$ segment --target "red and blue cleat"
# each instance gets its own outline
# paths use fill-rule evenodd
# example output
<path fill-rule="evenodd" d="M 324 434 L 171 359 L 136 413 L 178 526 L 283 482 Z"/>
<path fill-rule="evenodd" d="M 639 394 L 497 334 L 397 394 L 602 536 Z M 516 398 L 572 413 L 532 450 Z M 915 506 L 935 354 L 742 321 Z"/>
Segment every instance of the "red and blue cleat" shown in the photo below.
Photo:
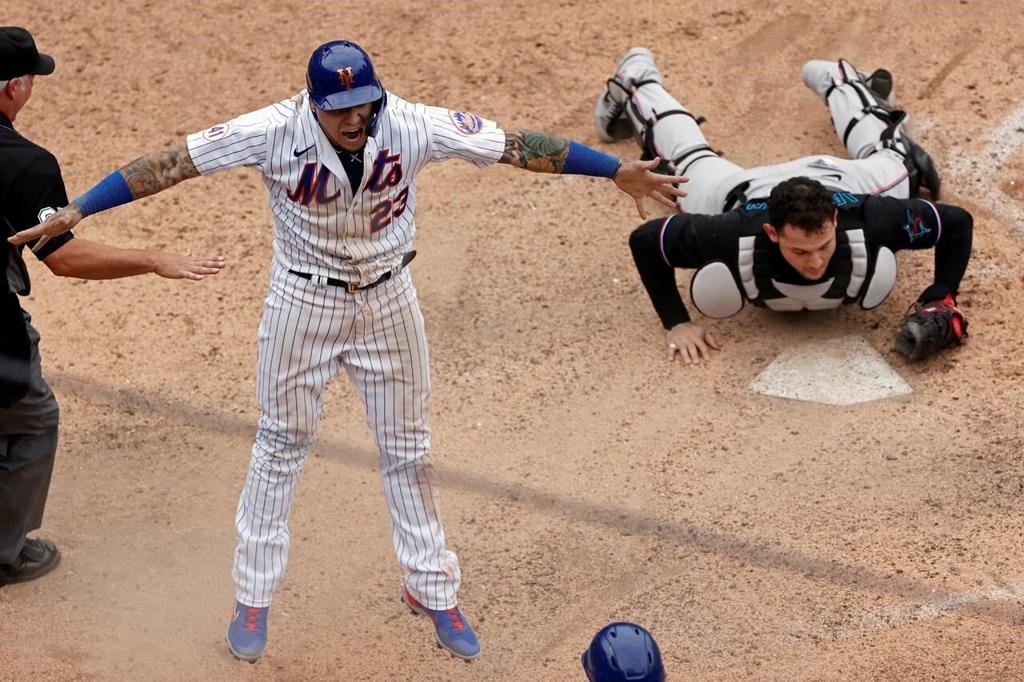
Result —
<path fill-rule="evenodd" d="M 236 601 L 232 619 L 226 633 L 227 644 L 233 656 L 238 659 L 252 663 L 256 661 L 264 652 L 267 642 L 267 618 L 269 607 L 250 607 Z"/>
<path fill-rule="evenodd" d="M 479 657 L 481 653 L 481 647 L 474 631 L 457 606 L 449 609 L 439 610 L 431 610 L 418 603 L 403 584 L 402 591 L 402 599 L 409 607 L 415 613 L 429 617 L 434 624 L 436 637 L 438 645 L 447 650 L 453 655 L 469 662 Z"/>

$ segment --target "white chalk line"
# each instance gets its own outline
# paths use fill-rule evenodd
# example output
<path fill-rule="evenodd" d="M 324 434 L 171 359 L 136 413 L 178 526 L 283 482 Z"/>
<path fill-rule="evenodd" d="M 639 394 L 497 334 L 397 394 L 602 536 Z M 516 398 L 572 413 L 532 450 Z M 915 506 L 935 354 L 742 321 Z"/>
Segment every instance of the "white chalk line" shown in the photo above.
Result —
<path fill-rule="evenodd" d="M 1024 607 L 1024 582 L 1002 588 L 993 587 L 982 590 L 971 590 L 964 592 L 953 592 L 938 599 L 920 604 L 891 608 L 879 611 L 870 611 L 860 616 L 860 621 L 837 629 L 839 630 L 867 630 L 898 627 L 935 619 L 943 615 L 948 615 L 960 609 L 986 602 L 1001 602 L 1008 601 L 1017 602 Z"/>
<path fill-rule="evenodd" d="M 950 176 L 974 181 L 978 198 L 997 218 L 1005 221 L 1016 229 L 1020 237 L 1024 240 L 1024 207 L 1001 189 L 996 181 L 1000 166 L 1024 148 L 1024 105 L 1014 111 L 999 125 L 990 131 L 988 142 L 980 155 L 972 156 L 960 150 L 949 151 L 944 167 Z M 1004 587 L 993 587 L 976 590 L 954 592 L 928 602 L 865 613 L 858 619 L 831 628 L 831 635 L 837 638 L 865 630 L 899 627 L 951 615 L 965 608 L 986 603 L 1016 602 L 1024 609 L 1024 581 Z M 993 264 L 984 270 L 1016 275 L 1014 268 Z"/>
<path fill-rule="evenodd" d="M 990 130 L 985 148 L 979 155 L 971 155 L 959 149 L 949 150 L 939 172 L 943 177 L 956 178 L 961 185 L 974 185 L 964 192 L 974 194 L 980 203 L 1015 230 L 1024 241 L 1024 209 L 1020 202 L 1002 190 L 998 183 L 1000 166 L 1024 147 L 1024 106 L 1020 106 L 1006 117 L 1002 123 Z M 931 129 L 932 125 L 924 123 L 916 131 Z M 1010 274 L 1013 270 L 1007 266 L 1005 271 Z"/>

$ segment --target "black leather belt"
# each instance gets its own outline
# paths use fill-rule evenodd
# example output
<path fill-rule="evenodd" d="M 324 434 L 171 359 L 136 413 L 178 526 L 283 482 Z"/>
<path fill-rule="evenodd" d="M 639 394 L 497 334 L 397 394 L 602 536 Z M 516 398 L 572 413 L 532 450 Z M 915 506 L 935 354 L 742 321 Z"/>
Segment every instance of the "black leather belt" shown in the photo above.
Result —
<path fill-rule="evenodd" d="M 325 281 L 327 285 L 343 288 L 350 293 L 369 289 L 378 286 L 396 275 L 413 260 L 416 255 L 416 250 L 411 250 L 404 255 L 400 264 L 392 270 L 385 273 L 379 278 L 371 283 L 363 284 L 356 282 L 348 282 L 330 277 L 325 278 L 318 276 L 289 269 L 290 273 L 306 280 L 314 280 Z"/>

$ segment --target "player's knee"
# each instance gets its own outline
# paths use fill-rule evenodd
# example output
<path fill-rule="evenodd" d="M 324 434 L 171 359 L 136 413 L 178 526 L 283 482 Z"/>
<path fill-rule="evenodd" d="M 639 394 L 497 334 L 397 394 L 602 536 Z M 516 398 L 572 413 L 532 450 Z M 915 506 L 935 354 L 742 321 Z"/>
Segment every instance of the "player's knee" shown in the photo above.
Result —
<path fill-rule="evenodd" d="M 804 64 L 801 70 L 801 76 L 805 85 L 820 96 L 824 97 L 825 93 L 833 82 L 833 77 L 839 74 L 837 63 L 833 61 L 819 60 L 810 60 Z"/>

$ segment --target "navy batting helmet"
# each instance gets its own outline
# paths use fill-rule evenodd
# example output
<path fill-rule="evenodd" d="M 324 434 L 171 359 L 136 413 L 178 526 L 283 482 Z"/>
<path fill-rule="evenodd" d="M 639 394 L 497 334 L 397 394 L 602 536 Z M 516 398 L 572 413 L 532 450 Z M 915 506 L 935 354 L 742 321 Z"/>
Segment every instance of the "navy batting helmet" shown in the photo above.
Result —
<path fill-rule="evenodd" d="M 653 637 L 645 628 L 630 622 L 614 622 L 601 629 L 594 637 L 589 647 L 581 656 L 582 665 L 590 682 L 665 682 L 665 673 L 659 649 Z"/>
<path fill-rule="evenodd" d="M 348 41 L 339 40 L 326 43 L 315 49 L 310 58 L 307 71 L 307 88 L 312 101 L 320 110 L 334 110 L 352 107 L 372 102 L 380 102 L 375 108 L 377 112 L 383 104 L 385 92 L 375 73 L 374 67 L 367 53 L 358 45 Z"/>

